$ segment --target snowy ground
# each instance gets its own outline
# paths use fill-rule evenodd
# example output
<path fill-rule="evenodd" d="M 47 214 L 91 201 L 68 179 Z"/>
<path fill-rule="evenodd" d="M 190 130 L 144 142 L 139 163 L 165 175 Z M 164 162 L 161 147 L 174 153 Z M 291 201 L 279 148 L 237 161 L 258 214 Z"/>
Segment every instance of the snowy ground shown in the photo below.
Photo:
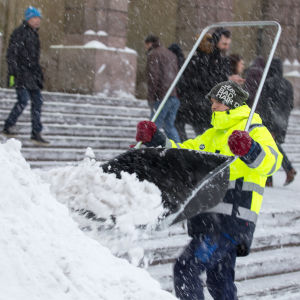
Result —
<path fill-rule="evenodd" d="M 0 210 L 0 225 L 1 229 L 0 244 L 0 300 L 59 300 L 70 299 L 75 300 L 124 299 L 128 300 L 135 299 L 175 299 L 172 295 L 162 290 L 159 285 L 146 271 L 133 266 L 123 259 L 116 258 L 109 250 L 80 230 L 75 222 L 71 218 L 67 207 L 59 202 L 52 196 L 48 185 L 36 174 L 32 171 L 20 153 L 20 143 L 11 139 L 5 144 L 0 144 L 0 189 L 1 193 Z"/>
<path fill-rule="evenodd" d="M 115 179 L 114 175 L 102 173 L 96 161 L 87 158 L 77 166 L 72 166 L 45 171 L 32 171 L 21 155 L 19 142 L 11 140 L 5 144 L 0 144 L 0 189 L 1 193 L 0 210 L 0 224 L 2 231 L 0 239 L 0 254 L 2 258 L 0 265 L 0 300 L 12 300 L 85 299 L 122 299 L 126 300 L 137 299 L 176 299 L 172 295 L 161 290 L 159 283 L 150 277 L 146 271 L 134 266 L 139 263 L 144 254 L 144 248 L 136 246 L 136 241 L 147 238 L 147 231 L 135 229 L 137 224 L 153 223 L 162 211 L 159 190 L 152 184 L 138 182 L 134 175 L 125 175 L 122 180 Z M 300 210 L 300 174 L 289 187 L 282 187 L 285 177 L 284 172 L 278 172 L 274 177 L 275 187 L 266 189 L 262 212 L 286 212 Z M 77 212 L 83 210 L 90 210 L 96 213 L 96 217 L 107 221 L 100 222 L 102 229 L 107 229 L 114 225 L 117 229 L 112 237 L 104 230 L 99 230 L 99 221 L 94 229 L 92 223 Z M 278 296 L 270 294 L 262 299 L 278 299 L 289 300 L 300 299 L 300 292 L 291 291 Z M 246 300 L 257 299 L 251 295 L 251 285 L 238 282 L 238 289 L 242 292 L 246 290 L 249 295 L 242 298 Z M 259 220 L 256 234 L 263 236 L 271 227 L 261 225 Z M 122 255 L 127 253 L 132 265 L 123 259 L 116 258 L 113 254 Z M 269 284 L 261 278 L 256 282 L 252 281 L 253 286 Z M 280 228 L 272 228 L 270 233 L 280 230 Z M 85 231 L 78 229 L 78 222 Z M 297 280 L 291 276 L 290 281 Z M 88 155 L 93 156 L 89 150 Z M 206 299 L 211 299 L 208 294 Z M 111 218 L 112 214 L 116 219 Z"/>

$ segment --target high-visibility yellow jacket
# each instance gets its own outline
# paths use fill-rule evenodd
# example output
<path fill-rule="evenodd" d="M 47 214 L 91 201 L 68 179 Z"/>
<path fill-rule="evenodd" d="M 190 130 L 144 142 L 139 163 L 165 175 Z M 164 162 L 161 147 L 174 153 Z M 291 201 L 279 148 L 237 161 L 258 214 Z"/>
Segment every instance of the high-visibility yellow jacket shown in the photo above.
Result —
<path fill-rule="evenodd" d="M 249 251 L 253 236 L 256 221 L 261 207 L 266 179 L 280 168 L 282 160 L 282 154 L 280 153 L 272 136 L 266 127 L 262 125 L 262 121 L 258 114 L 254 114 L 249 133 L 254 141 L 248 155 L 236 159 L 230 166 L 230 180 L 227 193 L 221 203 L 204 214 L 199 215 L 189 220 L 189 231 L 190 235 L 195 236 L 206 233 L 223 233 L 230 236 L 235 243 L 244 250 L 239 255 L 246 255 Z M 190 139 L 182 143 L 176 143 L 171 140 L 166 140 L 166 147 L 190 149 L 215 153 L 219 153 L 224 155 L 233 156 L 228 145 L 228 138 L 234 130 L 244 130 L 250 113 L 250 109 L 246 104 L 235 109 L 222 112 L 214 112 L 212 118 L 212 127 L 199 136 L 194 139 Z"/>

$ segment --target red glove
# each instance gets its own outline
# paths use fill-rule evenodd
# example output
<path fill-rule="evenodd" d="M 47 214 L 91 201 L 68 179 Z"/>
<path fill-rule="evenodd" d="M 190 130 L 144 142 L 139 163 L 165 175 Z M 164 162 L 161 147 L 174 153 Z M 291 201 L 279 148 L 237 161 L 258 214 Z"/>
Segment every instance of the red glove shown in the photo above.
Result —
<path fill-rule="evenodd" d="M 137 124 L 137 126 L 136 141 L 140 141 L 144 143 L 149 142 L 151 141 L 157 129 L 157 128 L 154 122 L 148 121 L 142 121 Z"/>
<path fill-rule="evenodd" d="M 243 156 L 247 154 L 249 151 L 251 147 L 252 143 L 252 139 L 247 131 L 244 131 L 237 130 L 233 131 L 228 140 L 228 144 L 232 153 L 239 156 Z"/>

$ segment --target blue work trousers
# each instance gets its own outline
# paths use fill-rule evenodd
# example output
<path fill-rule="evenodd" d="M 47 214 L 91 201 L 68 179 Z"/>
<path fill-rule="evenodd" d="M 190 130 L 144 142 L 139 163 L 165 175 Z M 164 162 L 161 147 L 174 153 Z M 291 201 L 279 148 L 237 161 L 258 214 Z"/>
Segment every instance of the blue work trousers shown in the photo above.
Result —
<path fill-rule="evenodd" d="M 178 143 L 180 139 L 179 135 L 175 126 L 175 121 L 177 112 L 180 105 L 180 102 L 178 98 L 174 96 L 170 96 L 164 106 L 158 117 L 155 122 L 156 125 L 158 129 L 163 128 L 165 132 L 167 137 Z M 154 112 L 152 112 L 151 117 L 152 118 L 154 114 L 154 113 L 158 108 L 161 103 L 161 101 L 156 101 L 154 105 Z"/>
<path fill-rule="evenodd" d="M 234 271 L 236 260 L 236 246 L 235 242 L 221 234 L 217 237 L 206 235 L 199 238 L 194 238 L 187 247 L 182 254 L 177 260 L 174 267 L 174 283 L 176 295 L 180 300 L 200 300 L 204 299 L 203 288 L 203 283 L 201 279 L 202 273 L 206 271 L 207 279 L 206 283 L 209 292 L 215 300 L 237 300 L 237 290 L 234 283 L 235 271 Z"/>
<path fill-rule="evenodd" d="M 41 108 L 43 103 L 41 93 L 39 89 L 35 90 L 29 90 L 25 88 L 16 88 L 17 97 L 17 101 L 10 113 L 4 124 L 4 128 L 9 128 L 15 125 L 19 116 L 20 116 L 27 105 L 30 98 L 31 100 L 31 117 L 32 129 L 32 133 L 39 133 L 42 131 L 41 116 Z"/>

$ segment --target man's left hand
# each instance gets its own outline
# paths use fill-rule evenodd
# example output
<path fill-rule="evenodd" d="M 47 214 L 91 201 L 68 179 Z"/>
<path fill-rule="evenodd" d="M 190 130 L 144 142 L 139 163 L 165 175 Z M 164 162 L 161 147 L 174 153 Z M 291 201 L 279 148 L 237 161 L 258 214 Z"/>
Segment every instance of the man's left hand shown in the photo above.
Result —
<path fill-rule="evenodd" d="M 239 156 L 243 156 L 247 154 L 249 151 L 251 147 L 253 139 L 252 141 L 252 139 L 247 131 L 246 131 L 237 130 L 233 131 L 228 140 L 228 144 L 232 153 Z"/>
<path fill-rule="evenodd" d="M 243 85 L 245 83 L 245 79 L 244 79 L 239 75 L 235 74 L 230 76 L 229 77 L 228 79 L 237 83 L 241 85 Z"/>

